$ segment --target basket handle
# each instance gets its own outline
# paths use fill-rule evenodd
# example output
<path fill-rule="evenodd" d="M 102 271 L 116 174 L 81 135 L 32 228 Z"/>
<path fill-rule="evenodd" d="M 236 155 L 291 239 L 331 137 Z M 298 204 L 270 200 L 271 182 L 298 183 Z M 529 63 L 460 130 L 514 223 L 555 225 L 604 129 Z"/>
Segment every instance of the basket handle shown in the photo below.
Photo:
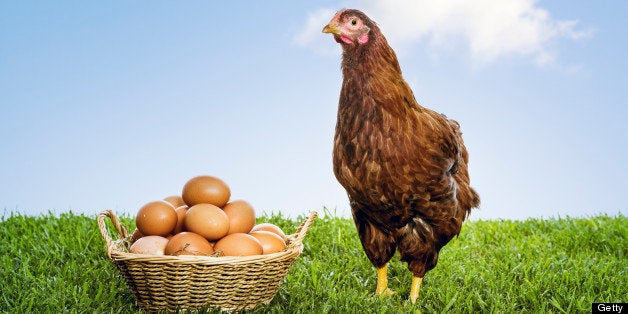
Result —
<path fill-rule="evenodd" d="M 107 228 L 105 222 L 105 217 L 109 217 L 117 231 L 121 239 L 128 237 L 128 233 L 126 229 L 120 222 L 117 216 L 110 210 L 104 210 L 98 215 L 97 219 L 100 232 L 102 236 L 106 243 L 107 249 L 107 254 L 111 259 L 111 253 L 114 248 L 113 241 L 110 236 Z"/>
<path fill-rule="evenodd" d="M 317 216 L 317 212 L 313 211 L 310 215 L 298 228 L 296 232 L 295 231 L 296 236 L 294 241 L 300 243 L 306 235 L 307 232 L 310 228 L 314 221 Z"/>

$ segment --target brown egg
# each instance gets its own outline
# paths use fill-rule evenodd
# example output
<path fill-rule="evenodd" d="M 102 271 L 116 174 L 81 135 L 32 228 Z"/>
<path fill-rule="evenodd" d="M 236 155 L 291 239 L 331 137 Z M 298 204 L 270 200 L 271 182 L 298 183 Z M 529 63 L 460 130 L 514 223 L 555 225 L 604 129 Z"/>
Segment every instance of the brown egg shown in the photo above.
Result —
<path fill-rule="evenodd" d="M 247 202 L 243 200 L 236 200 L 226 204 L 223 208 L 223 210 L 229 218 L 229 229 L 228 234 L 237 233 L 249 233 L 255 224 L 255 212 L 252 206 Z"/>
<path fill-rule="evenodd" d="M 219 239 L 226 235 L 229 230 L 229 221 L 228 217 L 223 210 L 216 206 L 209 204 L 197 204 L 188 209 L 184 219 L 184 225 L 186 230 L 196 233 L 201 235 L 210 241 L 218 240 Z"/>
<path fill-rule="evenodd" d="M 183 205 L 175 209 L 175 211 L 177 214 L 178 221 L 173 231 L 171 232 L 174 234 L 180 233 L 180 232 L 184 231 L 184 219 L 188 209 L 188 205 Z"/>
<path fill-rule="evenodd" d="M 140 238 L 131 245 L 129 251 L 132 253 L 141 254 L 164 255 L 166 246 L 169 241 L 167 238 L 159 236 L 145 236 Z"/>
<path fill-rule="evenodd" d="M 260 231 L 256 231 L 249 233 L 254 237 L 259 240 L 262 246 L 263 250 L 263 254 L 267 254 L 279 252 L 285 250 L 286 244 L 284 240 L 280 236 L 275 233 L 268 231 L 258 230 Z"/>
<path fill-rule="evenodd" d="M 182 193 L 182 197 L 186 204 L 191 207 L 197 204 L 205 203 L 214 205 L 218 207 L 223 207 L 228 201 L 231 195 L 230 189 L 226 183 L 220 179 L 212 176 L 198 176 L 189 180 L 184 186 Z"/>
<path fill-rule="evenodd" d="M 183 200 L 181 196 L 176 195 L 172 195 L 174 196 L 171 196 L 164 198 L 164 200 L 172 205 L 173 205 L 173 207 L 177 208 L 186 204 Z"/>
<path fill-rule="evenodd" d="M 148 203 L 139 210 L 136 217 L 136 225 L 140 232 L 146 236 L 153 235 L 165 236 L 172 232 L 177 223 L 177 215 L 173 206 L 165 201 L 162 200 Z"/>
<path fill-rule="evenodd" d="M 214 251 L 212 245 L 202 236 L 198 234 L 191 232 L 186 232 L 184 231 L 173 236 L 168 242 L 165 248 L 165 254 L 178 256 L 179 255 L 198 255 L 203 256 L 212 254 Z"/>
<path fill-rule="evenodd" d="M 235 234 L 230 234 L 217 241 L 215 245 L 214 244 L 214 249 L 216 252 L 220 252 L 220 256 L 240 256 L 259 255 L 263 254 L 263 249 L 261 244 L 259 240 L 252 236 L 248 234 L 242 233 L 233 233 Z"/>
<path fill-rule="evenodd" d="M 252 228 L 251 232 L 263 230 L 264 231 L 269 231 L 275 233 L 281 237 L 284 241 L 285 242 L 287 238 L 286 237 L 285 233 L 277 226 L 273 224 L 269 223 L 262 223 L 257 225 L 256 225 Z"/>
<path fill-rule="evenodd" d="M 136 228 L 132 234 L 130 240 L 132 244 L 140 238 L 144 236 L 139 230 L 139 229 Z"/>

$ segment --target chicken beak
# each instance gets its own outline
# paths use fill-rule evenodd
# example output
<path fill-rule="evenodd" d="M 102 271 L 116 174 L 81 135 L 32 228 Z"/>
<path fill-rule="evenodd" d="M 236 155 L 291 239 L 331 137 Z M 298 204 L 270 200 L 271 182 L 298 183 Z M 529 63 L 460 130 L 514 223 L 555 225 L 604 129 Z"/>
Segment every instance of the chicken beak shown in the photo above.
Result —
<path fill-rule="evenodd" d="M 340 34 L 339 24 L 335 22 L 330 22 L 329 24 L 324 27 L 322 31 L 323 33 L 327 33 L 336 34 L 336 35 Z"/>

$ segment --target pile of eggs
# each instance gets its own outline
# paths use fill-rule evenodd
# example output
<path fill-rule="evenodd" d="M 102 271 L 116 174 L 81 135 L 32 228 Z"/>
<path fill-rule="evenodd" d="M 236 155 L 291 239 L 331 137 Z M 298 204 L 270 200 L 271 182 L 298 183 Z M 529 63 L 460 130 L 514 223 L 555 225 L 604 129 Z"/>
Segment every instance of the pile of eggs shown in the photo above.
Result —
<path fill-rule="evenodd" d="M 198 176 L 189 180 L 183 188 L 182 196 L 171 196 L 161 200 L 147 203 L 138 212 L 136 218 L 137 229 L 132 233 L 129 251 L 136 254 L 171 255 L 226 256 L 243 256 L 267 254 L 283 251 L 286 247 L 286 236 L 278 226 L 269 223 L 255 224 L 256 219 L 254 208 L 244 200 L 230 200 L 231 192 L 227 184 L 220 179 L 212 176 Z"/>

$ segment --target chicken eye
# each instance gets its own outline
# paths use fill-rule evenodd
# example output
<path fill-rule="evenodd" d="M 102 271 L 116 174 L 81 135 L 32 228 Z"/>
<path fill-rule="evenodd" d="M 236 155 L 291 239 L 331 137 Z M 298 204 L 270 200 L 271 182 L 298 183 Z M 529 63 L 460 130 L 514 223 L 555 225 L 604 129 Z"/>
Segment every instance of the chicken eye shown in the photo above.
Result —
<path fill-rule="evenodd" d="M 352 26 L 353 25 L 357 25 L 357 21 L 355 19 L 351 21 Z"/>

